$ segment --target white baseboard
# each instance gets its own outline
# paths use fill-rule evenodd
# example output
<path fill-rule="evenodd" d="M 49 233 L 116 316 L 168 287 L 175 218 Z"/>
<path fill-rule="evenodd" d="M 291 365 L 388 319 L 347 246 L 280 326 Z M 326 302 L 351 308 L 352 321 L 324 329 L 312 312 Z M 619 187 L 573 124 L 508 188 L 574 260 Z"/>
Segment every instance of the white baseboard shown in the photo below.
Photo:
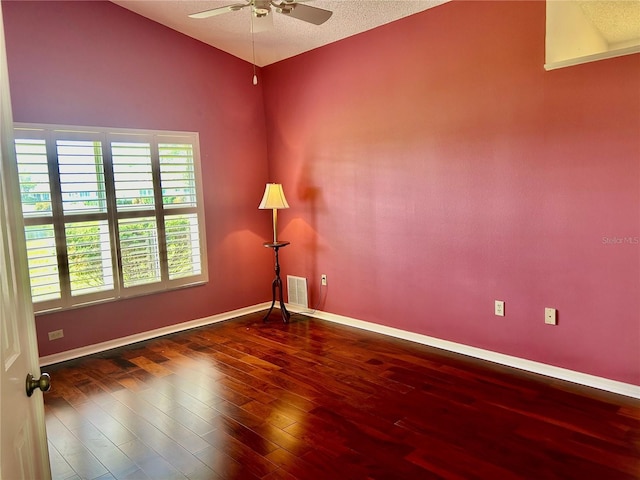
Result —
<path fill-rule="evenodd" d="M 287 304 L 287 309 L 294 313 L 299 313 L 323 320 L 394 337 L 492 362 L 546 376 L 631 397 L 640 399 L 640 386 L 617 381 L 499 353 L 420 334 L 322 311 L 310 311 L 301 307 Z M 265 310 L 270 306 L 270 302 L 264 303 L 145 332 L 46 356 L 40 358 L 40 367 L 69 360 L 173 333 L 232 319 L 245 315 Z"/>
<path fill-rule="evenodd" d="M 120 347 L 166 335 L 235 318 L 267 309 L 270 305 L 270 301 L 264 303 L 198 319 L 140 333 L 112 340 L 70 350 L 46 356 L 40 357 L 39 361 L 40 366 L 44 366 L 62 362 Z"/>
<path fill-rule="evenodd" d="M 299 313 L 340 324 L 390 336 L 457 353 L 542 375 L 631 397 L 640 399 L 640 386 L 617 381 L 525 359 L 436 338 L 399 329 L 326 312 L 318 311 L 311 312 L 293 305 L 286 307 L 293 312 Z"/>

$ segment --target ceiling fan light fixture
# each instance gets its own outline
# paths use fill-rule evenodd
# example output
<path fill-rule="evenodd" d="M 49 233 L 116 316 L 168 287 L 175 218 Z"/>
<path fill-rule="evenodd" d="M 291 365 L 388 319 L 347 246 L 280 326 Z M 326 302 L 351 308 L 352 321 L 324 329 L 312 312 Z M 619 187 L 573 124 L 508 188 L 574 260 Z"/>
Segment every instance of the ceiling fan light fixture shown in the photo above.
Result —
<path fill-rule="evenodd" d="M 260 18 L 264 17 L 270 13 L 271 9 L 271 4 L 270 0 L 253 0 L 249 3 L 252 5 L 252 10 L 255 17 Z"/>
<path fill-rule="evenodd" d="M 253 11 L 254 15 L 258 18 L 260 18 L 264 17 L 268 15 L 270 11 L 270 8 L 254 7 Z"/>

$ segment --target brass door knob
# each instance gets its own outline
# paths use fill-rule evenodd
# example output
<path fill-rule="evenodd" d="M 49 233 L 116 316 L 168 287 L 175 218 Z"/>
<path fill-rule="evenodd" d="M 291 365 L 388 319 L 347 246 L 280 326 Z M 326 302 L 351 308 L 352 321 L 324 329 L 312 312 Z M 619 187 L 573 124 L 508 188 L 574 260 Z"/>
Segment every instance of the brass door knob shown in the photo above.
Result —
<path fill-rule="evenodd" d="M 38 388 L 43 392 L 47 392 L 51 389 L 50 375 L 47 373 L 43 373 L 39 379 L 35 379 L 31 374 L 28 374 L 26 378 L 26 392 L 28 397 L 32 396 L 33 392 Z"/>

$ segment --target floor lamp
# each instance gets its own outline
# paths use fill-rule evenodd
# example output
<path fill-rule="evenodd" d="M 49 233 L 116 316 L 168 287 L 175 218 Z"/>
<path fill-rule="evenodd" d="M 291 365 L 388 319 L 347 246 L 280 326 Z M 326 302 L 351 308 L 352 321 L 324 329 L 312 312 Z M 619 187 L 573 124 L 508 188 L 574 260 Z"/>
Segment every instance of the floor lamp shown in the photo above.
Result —
<path fill-rule="evenodd" d="M 284 303 L 282 283 L 280 276 L 279 253 L 279 249 L 289 245 L 290 241 L 277 241 L 277 213 L 278 209 L 285 209 L 289 207 L 281 184 L 267 182 L 262 200 L 258 208 L 261 209 L 271 209 L 273 213 L 273 242 L 267 242 L 263 243 L 265 247 L 274 249 L 275 259 L 275 277 L 272 283 L 272 301 L 271 306 L 264 318 L 263 321 L 267 320 L 273 309 L 276 301 L 276 290 L 279 290 L 279 303 L 283 320 L 286 324 L 291 316 L 286 308 Z"/>

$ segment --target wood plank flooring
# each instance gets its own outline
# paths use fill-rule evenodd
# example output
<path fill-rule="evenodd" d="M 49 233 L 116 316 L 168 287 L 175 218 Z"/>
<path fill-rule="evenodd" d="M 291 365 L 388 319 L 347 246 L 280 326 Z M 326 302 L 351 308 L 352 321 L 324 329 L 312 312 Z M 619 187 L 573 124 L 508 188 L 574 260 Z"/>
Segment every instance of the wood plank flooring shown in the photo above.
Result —
<path fill-rule="evenodd" d="M 53 479 L 262 479 L 266 480 L 397 479 L 640 479 L 640 401 L 629 398 L 294 314 L 291 324 L 282 324 L 274 313 L 270 322 L 263 325 L 259 313 L 44 368 L 52 375 L 52 391 L 44 397 Z"/>

